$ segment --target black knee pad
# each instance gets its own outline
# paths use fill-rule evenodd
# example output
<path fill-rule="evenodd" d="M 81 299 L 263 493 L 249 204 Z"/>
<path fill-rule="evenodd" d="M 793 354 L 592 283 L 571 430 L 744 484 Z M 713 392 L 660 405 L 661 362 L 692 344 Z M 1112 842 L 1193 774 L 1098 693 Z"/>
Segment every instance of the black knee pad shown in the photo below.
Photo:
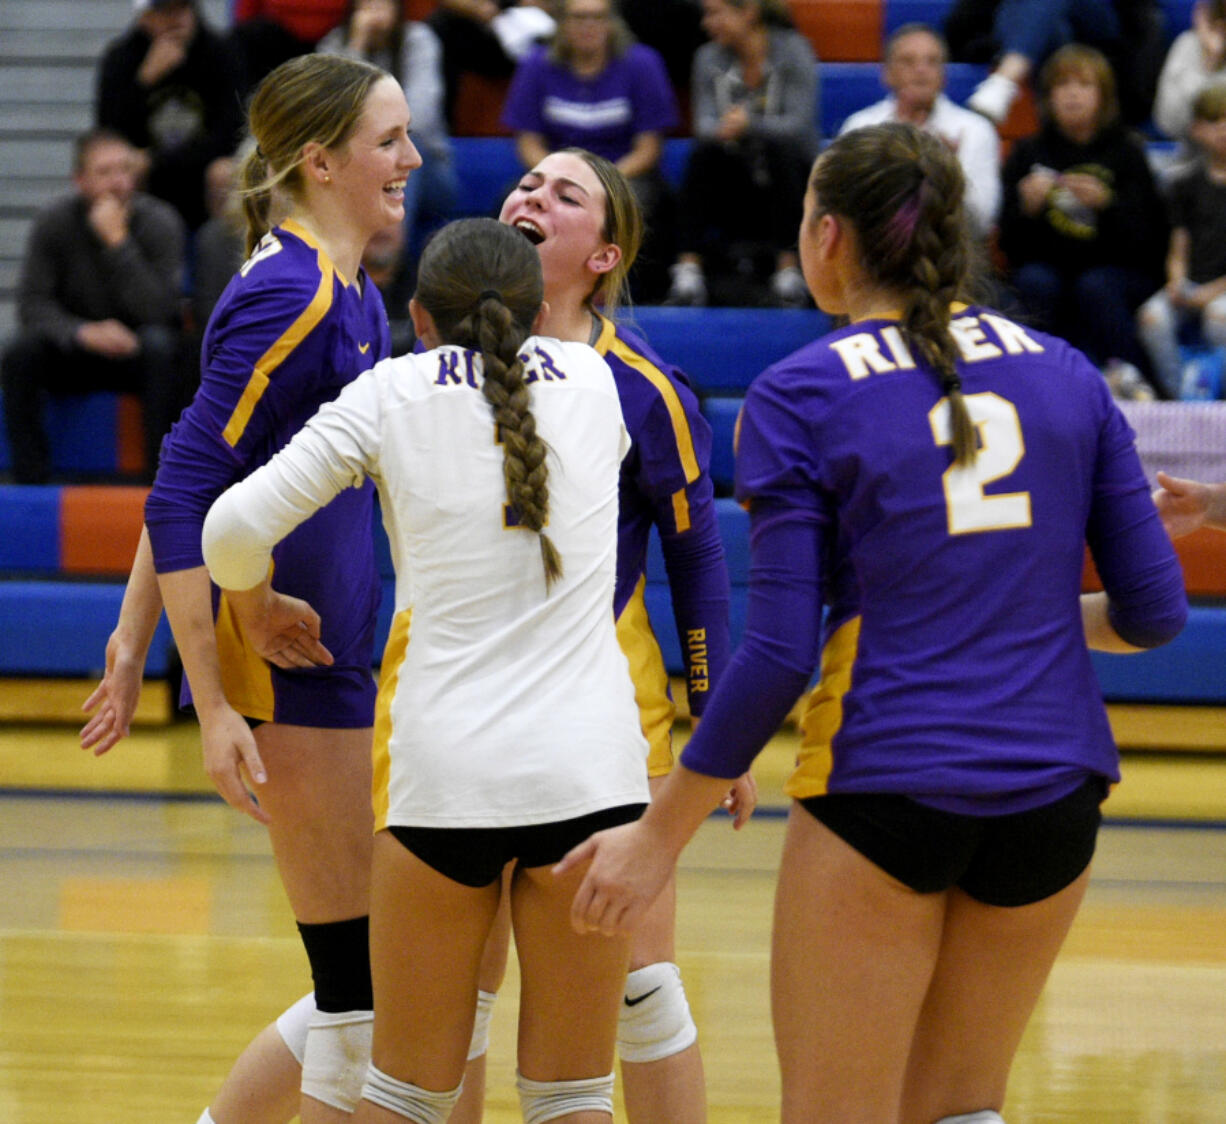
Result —
<path fill-rule="evenodd" d="M 340 1013 L 358 1010 L 368 1011 L 373 1009 L 369 946 L 369 917 L 364 916 L 347 920 L 318 924 L 297 924 L 309 960 L 314 986 L 316 1007 L 320 1012 Z"/>

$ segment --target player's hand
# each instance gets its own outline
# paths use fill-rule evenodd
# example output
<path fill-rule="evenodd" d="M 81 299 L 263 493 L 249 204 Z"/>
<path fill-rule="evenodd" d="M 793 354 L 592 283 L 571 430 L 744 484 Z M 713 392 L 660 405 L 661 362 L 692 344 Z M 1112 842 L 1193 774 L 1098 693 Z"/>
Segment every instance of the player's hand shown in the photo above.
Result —
<path fill-rule="evenodd" d="M 226 704 L 207 717 L 200 714 L 204 769 L 219 793 L 230 806 L 267 825 L 271 820 L 252 795 L 251 789 L 265 783 L 267 776 L 252 732 L 245 719 Z"/>
<path fill-rule="evenodd" d="M 735 781 L 729 792 L 721 802 L 721 806 L 733 817 L 733 828 L 738 831 L 749 821 L 758 803 L 758 793 L 756 782 L 751 774 L 747 772 Z"/>
<path fill-rule="evenodd" d="M 306 601 L 276 592 L 265 583 L 252 590 L 239 592 L 227 591 L 226 595 L 238 618 L 244 634 L 257 653 L 274 665 L 285 669 L 332 665 L 333 656 L 320 640 L 321 624 L 319 615 Z"/>
<path fill-rule="evenodd" d="M 143 658 L 125 649 L 117 633 L 112 633 L 106 647 L 104 675 L 99 684 L 81 706 L 85 713 L 94 712 L 80 731 L 80 744 L 83 749 L 92 749 L 95 756 L 101 756 L 130 733 L 130 723 L 138 704 L 143 684 Z"/>
<path fill-rule="evenodd" d="M 568 853 L 552 870 L 557 876 L 590 863 L 572 903 L 570 924 L 580 934 L 595 932 L 608 936 L 633 932 L 670 877 L 674 864 L 665 849 L 657 845 L 640 821 L 597 833 Z"/>
<path fill-rule="evenodd" d="M 1169 536 L 1174 539 L 1195 531 L 1205 523 L 1210 506 L 1211 491 L 1206 484 L 1186 479 L 1174 477 L 1159 470 L 1157 477 L 1159 487 L 1153 491 L 1153 500 Z"/>

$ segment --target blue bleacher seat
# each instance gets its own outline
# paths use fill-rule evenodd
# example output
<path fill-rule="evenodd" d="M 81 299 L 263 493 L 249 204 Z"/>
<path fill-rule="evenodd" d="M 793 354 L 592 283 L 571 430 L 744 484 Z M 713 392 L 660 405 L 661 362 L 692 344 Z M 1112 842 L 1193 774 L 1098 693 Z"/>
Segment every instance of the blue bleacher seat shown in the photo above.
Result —
<path fill-rule="evenodd" d="M 51 461 L 57 472 L 111 475 L 120 469 L 120 454 L 118 445 L 120 396 L 115 392 L 99 391 L 93 393 L 56 396 L 49 400 L 44 419 L 50 447 Z M 11 454 L 4 427 L 0 425 L 0 472 L 11 470 Z"/>
<path fill-rule="evenodd" d="M 883 33 L 887 39 L 902 26 L 913 23 L 925 24 L 942 33 L 947 15 L 952 6 L 952 0 L 884 0 Z"/>
<path fill-rule="evenodd" d="M 42 581 L 0 580 L 0 635 L 15 641 L 0 644 L 0 674 L 31 676 L 93 676 L 102 674 L 107 639 L 115 626 L 125 588 L 123 583 L 50 580 Z M 165 677 L 171 669 L 172 641 L 164 616 L 157 628 L 146 664 L 146 674 L 151 677 Z"/>
<path fill-rule="evenodd" d="M 731 491 L 734 480 L 734 442 L 735 428 L 743 398 L 739 396 L 711 396 L 703 399 L 701 406 L 702 413 L 712 427 L 712 444 L 710 473 L 717 490 L 721 492 Z"/>
<path fill-rule="evenodd" d="M 1104 697 L 1109 701 L 1222 705 L 1226 700 L 1226 610 L 1220 607 L 1194 605 L 1190 608 L 1188 622 L 1181 634 L 1169 644 L 1151 651 L 1127 655 L 1117 655 L 1095 652 L 1091 655 Z"/>
<path fill-rule="evenodd" d="M 0 485 L 0 571 L 15 571 L 21 573 L 57 571 L 60 563 L 60 488 L 51 486 Z"/>
<path fill-rule="evenodd" d="M 624 317 L 633 328 L 642 334 L 663 359 L 682 368 L 700 393 L 742 393 L 756 375 L 768 366 L 829 330 L 830 319 L 816 309 L 798 310 L 739 308 L 699 308 L 640 306 Z"/>
<path fill-rule="evenodd" d="M 496 216 L 507 193 L 523 170 L 516 153 L 514 138 L 502 136 L 452 138 L 454 160 L 459 184 L 455 213 L 461 216 Z M 665 139 L 660 168 L 665 179 L 675 186 L 680 185 L 692 142 L 687 136 Z"/>

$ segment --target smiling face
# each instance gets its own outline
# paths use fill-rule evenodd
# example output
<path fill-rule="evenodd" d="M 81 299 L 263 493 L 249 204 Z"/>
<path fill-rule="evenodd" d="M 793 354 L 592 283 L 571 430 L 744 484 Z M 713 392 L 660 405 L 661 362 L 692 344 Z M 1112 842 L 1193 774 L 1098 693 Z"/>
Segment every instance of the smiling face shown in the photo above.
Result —
<path fill-rule="evenodd" d="M 409 135 L 410 113 L 400 84 L 391 76 L 378 80 L 370 89 L 360 119 L 349 138 L 329 165 L 331 179 L 344 198 L 348 212 L 356 224 L 371 233 L 404 220 L 404 185 L 408 175 L 422 164 L 421 158 Z"/>
<path fill-rule="evenodd" d="M 525 173 L 502 205 L 499 220 L 520 230 L 538 249 L 544 275 L 546 299 L 552 301 L 551 290 L 579 285 L 589 291 L 620 259 L 620 249 L 605 239 L 607 197 L 601 182 L 587 162 L 575 154 L 562 152 L 547 156 L 531 170 Z"/>

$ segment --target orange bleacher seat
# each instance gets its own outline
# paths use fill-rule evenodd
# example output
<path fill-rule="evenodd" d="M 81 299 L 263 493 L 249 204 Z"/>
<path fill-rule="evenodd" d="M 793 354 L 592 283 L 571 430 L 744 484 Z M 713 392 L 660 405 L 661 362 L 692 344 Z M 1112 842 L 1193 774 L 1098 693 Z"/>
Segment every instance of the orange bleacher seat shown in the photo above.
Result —
<path fill-rule="evenodd" d="M 139 397 L 129 394 L 122 394 L 117 404 L 116 469 L 124 475 L 141 475 L 146 469 L 142 406 Z"/>
<path fill-rule="evenodd" d="M 63 488 L 60 497 L 60 568 L 66 574 L 103 574 L 128 575 L 143 526 L 144 503 L 149 489 L 142 487 L 120 486 L 72 486 Z"/>
<path fill-rule="evenodd" d="M 883 0 L 791 0 L 790 11 L 795 25 L 809 40 L 820 60 L 877 62 L 881 57 L 884 25 Z"/>
<path fill-rule="evenodd" d="M 1174 545 L 1183 569 L 1186 591 L 1192 597 L 1226 598 L 1226 535 L 1219 531 L 1203 528 L 1196 532 L 1175 540 Z M 1101 582 L 1087 550 L 1083 580 L 1083 591 L 1090 592 L 1102 590 Z"/>
<path fill-rule="evenodd" d="M 454 123 L 453 133 L 458 136 L 510 136 L 510 131 L 501 122 L 501 112 L 510 83 L 510 79 L 496 79 L 470 72 L 463 72 L 460 76 L 453 113 Z"/>

